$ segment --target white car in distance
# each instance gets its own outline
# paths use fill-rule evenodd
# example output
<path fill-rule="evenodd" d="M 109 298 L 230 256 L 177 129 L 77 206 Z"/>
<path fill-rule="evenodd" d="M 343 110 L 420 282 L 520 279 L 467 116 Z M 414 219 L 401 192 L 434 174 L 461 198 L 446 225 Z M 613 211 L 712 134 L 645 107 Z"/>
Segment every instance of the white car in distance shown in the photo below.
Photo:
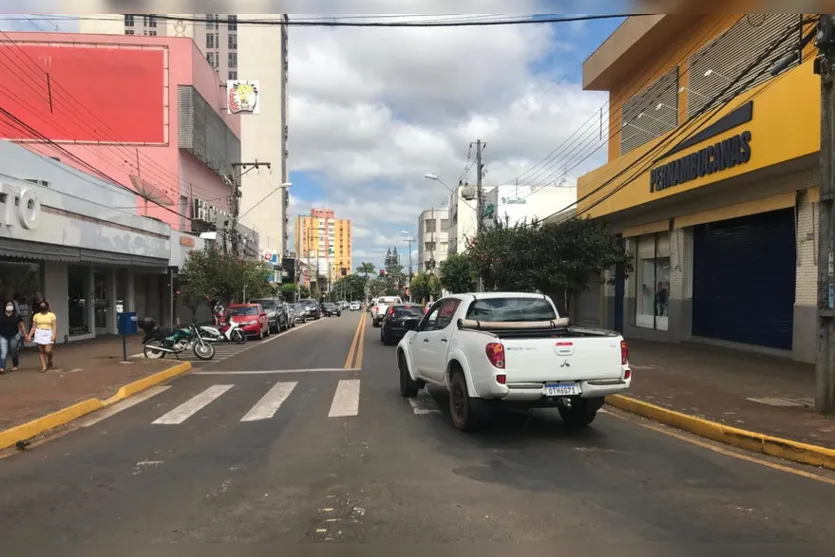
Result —
<path fill-rule="evenodd" d="M 452 295 L 439 300 L 420 322 L 411 322 L 396 351 L 401 397 L 413 397 L 428 384 L 440 386 L 449 391 L 450 410 L 453 426 L 462 430 L 477 429 L 492 412 L 503 406 L 523 409 L 556 407 L 568 427 L 585 427 L 593 421 L 606 396 L 624 392 L 630 388 L 632 371 L 628 359 L 628 346 L 622 336 L 615 332 L 569 326 L 568 319 L 561 319 L 551 299 L 547 296 L 527 293 L 500 292 L 492 293 Z"/>

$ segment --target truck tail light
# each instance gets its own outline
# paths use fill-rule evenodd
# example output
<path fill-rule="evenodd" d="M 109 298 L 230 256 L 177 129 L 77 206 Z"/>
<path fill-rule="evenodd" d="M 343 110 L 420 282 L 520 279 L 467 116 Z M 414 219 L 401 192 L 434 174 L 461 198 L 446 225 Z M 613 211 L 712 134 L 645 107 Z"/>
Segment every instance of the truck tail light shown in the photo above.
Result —
<path fill-rule="evenodd" d="M 498 384 L 505 385 L 506 383 L 506 375 L 504 374 L 498 374 L 500 375 L 496 375 L 496 380 Z"/>
<path fill-rule="evenodd" d="M 629 358 L 629 351 L 627 342 L 623 339 L 620 344 L 621 352 L 621 361 L 622 365 L 627 365 Z"/>
<path fill-rule="evenodd" d="M 387 318 L 388 317 L 391 317 L 394 313 L 394 307 L 389 307 L 386 313 Z"/>
<path fill-rule="evenodd" d="M 632 373 L 631 369 L 627 368 L 624 373 L 624 380 L 629 380 L 631 377 Z"/>
<path fill-rule="evenodd" d="M 489 343 L 486 347 L 486 354 L 488 359 L 493 366 L 500 369 L 505 369 L 505 350 L 503 345 L 499 343 Z"/>

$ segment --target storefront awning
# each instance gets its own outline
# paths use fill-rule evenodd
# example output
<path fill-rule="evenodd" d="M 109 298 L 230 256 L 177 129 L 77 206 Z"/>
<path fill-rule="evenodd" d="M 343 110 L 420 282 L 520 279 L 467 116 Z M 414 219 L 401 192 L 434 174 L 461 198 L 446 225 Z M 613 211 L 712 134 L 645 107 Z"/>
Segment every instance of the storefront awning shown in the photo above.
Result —
<path fill-rule="evenodd" d="M 35 242 L 29 242 L 16 239 L 0 238 L 0 257 L 11 257 L 37 261 L 39 260 L 72 263 L 89 263 L 105 265 L 139 267 L 168 268 L 168 263 L 167 259 L 154 258 L 126 253 L 117 253 Z"/>

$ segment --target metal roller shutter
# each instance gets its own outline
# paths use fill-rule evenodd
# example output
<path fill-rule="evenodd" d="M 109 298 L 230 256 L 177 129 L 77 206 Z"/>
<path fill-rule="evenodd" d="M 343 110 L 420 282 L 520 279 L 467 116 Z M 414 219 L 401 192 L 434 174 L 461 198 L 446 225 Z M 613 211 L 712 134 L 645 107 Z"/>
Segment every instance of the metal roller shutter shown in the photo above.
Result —
<path fill-rule="evenodd" d="M 793 209 L 784 209 L 695 227 L 694 237 L 693 310 L 693 335 L 702 337 L 787 350 L 792 348 L 796 263 L 795 222 Z"/>
<path fill-rule="evenodd" d="M 579 326 L 592 327 L 601 327 L 601 321 L 600 309 L 601 303 L 601 285 L 599 276 L 595 275 L 589 279 L 588 285 L 589 289 L 578 296 L 576 300 L 575 320 L 575 324 Z"/>

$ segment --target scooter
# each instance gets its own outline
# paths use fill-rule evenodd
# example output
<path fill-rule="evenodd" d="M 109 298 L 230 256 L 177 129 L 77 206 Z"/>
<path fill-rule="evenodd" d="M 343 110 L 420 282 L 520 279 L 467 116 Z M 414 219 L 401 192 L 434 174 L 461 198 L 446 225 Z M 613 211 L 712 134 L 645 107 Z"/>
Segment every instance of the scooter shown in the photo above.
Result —
<path fill-rule="evenodd" d="M 221 323 L 218 327 L 206 326 L 199 327 L 201 335 L 207 342 L 233 342 L 237 344 L 246 344 L 247 338 L 240 326 L 237 322 L 232 321 L 225 323 Z"/>
<path fill-rule="evenodd" d="M 145 318 L 140 326 L 145 334 L 143 340 L 145 357 L 151 359 L 163 358 L 168 354 L 174 354 L 179 360 L 179 354 L 187 350 L 191 349 L 196 357 L 202 360 L 208 360 L 214 358 L 215 350 L 213 345 L 202 338 L 199 328 L 193 323 L 186 327 L 175 331 L 160 328 L 152 318 Z"/>

